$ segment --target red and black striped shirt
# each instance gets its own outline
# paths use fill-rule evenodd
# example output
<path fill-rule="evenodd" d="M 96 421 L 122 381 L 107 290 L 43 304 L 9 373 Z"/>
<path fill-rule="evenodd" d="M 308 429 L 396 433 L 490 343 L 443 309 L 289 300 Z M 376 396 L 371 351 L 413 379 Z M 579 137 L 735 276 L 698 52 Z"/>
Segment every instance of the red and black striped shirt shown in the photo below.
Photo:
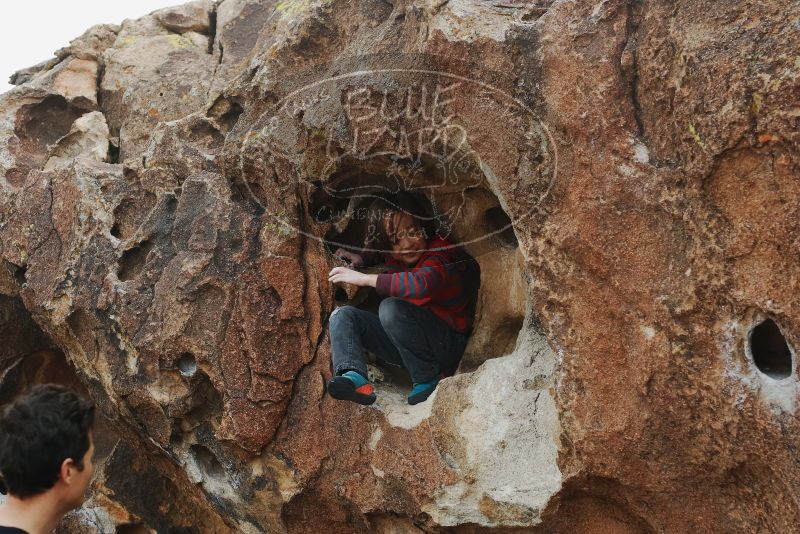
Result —
<path fill-rule="evenodd" d="M 385 264 L 394 272 L 379 274 L 377 279 L 376 290 L 379 295 L 397 297 L 429 309 L 456 330 L 465 333 L 469 332 L 473 322 L 478 289 L 480 282 L 480 270 L 477 262 L 462 249 L 441 238 L 437 237 L 430 241 L 427 248 L 414 266 L 410 267 L 388 255 L 384 256 Z"/>

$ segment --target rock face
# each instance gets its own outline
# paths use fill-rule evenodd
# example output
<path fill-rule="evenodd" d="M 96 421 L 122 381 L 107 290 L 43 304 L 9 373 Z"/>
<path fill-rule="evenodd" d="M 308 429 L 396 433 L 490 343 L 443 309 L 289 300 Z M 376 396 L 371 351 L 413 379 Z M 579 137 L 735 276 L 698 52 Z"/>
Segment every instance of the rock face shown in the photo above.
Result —
<path fill-rule="evenodd" d="M 98 425 L 100 473 L 85 506 L 65 520 L 64 531 L 253 532 L 572 532 L 794 531 L 800 519 L 799 398 L 800 281 L 800 5 L 796 2 L 547 1 L 517 2 L 342 0 L 193 2 L 113 26 L 93 27 L 50 60 L 12 76 L 18 87 L 0 96 L 0 339 L 0 402 L 39 381 L 63 381 L 93 397 L 103 413 Z M 403 377 L 385 370 L 373 407 L 336 402 L 323 394 L 331 362 L 326 322 L 334 307 L 355 297 L 327 284 L 334 247 L 354 244 L 369 225 L 358 213 L 371 194 L 410 188 L 429 199 L 442 231 L 477 257 L 483 274 L 475 329 L 457 375 L 445 379 L 427 402 L 408 407 Z"/>

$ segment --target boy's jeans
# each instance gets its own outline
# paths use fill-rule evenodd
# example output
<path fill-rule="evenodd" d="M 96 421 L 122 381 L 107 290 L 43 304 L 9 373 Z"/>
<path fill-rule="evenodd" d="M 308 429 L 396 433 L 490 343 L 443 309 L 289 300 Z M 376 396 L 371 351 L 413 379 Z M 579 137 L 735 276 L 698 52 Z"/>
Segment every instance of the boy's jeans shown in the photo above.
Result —
<path fill-rule="evenodd" d="M 332 353 L 332 365 L 335 376 L 347 370 L 355 370 L 367 377 L 367 370 L 364 349 L 374 353 L 381 361 L 407 368 L 414 383 L 428 382 L 438 377 L 441 371 L 453 371 L 467 344 L 468 336 L 455 330 L 429 310 L 399 298 L 391 297 L 381 301 L 378 315 L 350 306 L 336 308 L 330 316 L 330 334 Z"/>

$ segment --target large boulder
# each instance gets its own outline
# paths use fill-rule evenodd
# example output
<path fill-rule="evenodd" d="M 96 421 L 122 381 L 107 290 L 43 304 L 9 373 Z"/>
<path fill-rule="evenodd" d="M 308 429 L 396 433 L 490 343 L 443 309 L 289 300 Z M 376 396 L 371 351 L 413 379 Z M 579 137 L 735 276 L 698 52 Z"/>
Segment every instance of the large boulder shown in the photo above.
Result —
<path fill-rule="evenodd" d="M 113 26 L 95 26 L 50 59 L 13 76 L 17 87 L 0 96 L 0 330 L 0 401 L 39 381 L 62 381 L 91 396 L 102 409 L 99 477 L 85 506 L 64 520 L 63 531 L 324 532 L 573 532 L 794 531 L 800 519 L 798 398 L 800 162 L 798 123 L 800 8 L 796 2 L 547 1 L 517 2 L 341 0 L 315 1 L 224 0 L 191 2 Z M 465 247 L 479 262 L 483 274 L 475 328 L 460 368 L 422 405 L 406 405 L 407 377 L 390 369 L 375 369 L 379 401 L 369 408 L 332 400 L 323 390 L 331 372 L 327 319 L 338 304 L 375 305 L 371 297 L 329 286 L 334 248 L 353 244 L 370 227 L 361 210 L 372 194 L 411 189 L 430 201 L 439 231 Z"/>

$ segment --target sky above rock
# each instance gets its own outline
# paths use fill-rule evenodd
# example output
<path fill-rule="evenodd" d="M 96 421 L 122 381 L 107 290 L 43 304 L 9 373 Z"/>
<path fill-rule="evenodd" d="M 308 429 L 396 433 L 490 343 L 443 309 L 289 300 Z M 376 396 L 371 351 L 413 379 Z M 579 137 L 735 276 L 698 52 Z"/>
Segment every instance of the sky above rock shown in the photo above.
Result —
<path fill-rule="evenodd" d="M 55 51 L 68 44 L 70 40 L 80 35 L 92 25 L 103 23 L 119 24 L 126 18 L 136 18 L 160 8 L 183 3 L 179 0 L 138 0 L 134 2 L 113 2 L 98 0 L 79 0 L 68 2 L 61 0 L 16 0 L 3 3 L 2 14 L 0 18 L 0 50 L 4 50 L 0 57 L 0 93 L 8 91 L 13 87 L 7 80 L 16 71 L 36 64 L 52 57 Z"/>

